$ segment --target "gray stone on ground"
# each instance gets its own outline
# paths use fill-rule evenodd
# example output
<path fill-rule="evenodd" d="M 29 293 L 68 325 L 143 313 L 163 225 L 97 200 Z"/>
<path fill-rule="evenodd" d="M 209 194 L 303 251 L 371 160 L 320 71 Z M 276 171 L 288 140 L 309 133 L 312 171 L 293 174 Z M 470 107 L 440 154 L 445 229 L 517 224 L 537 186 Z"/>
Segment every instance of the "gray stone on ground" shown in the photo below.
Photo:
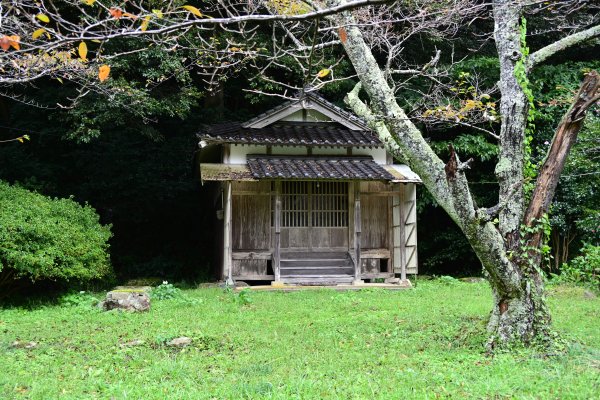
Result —
<path fill-rule="evenodd" d="M 192 343 L 192 339 L 188 337 L 180 337 L 171 340 L 166 343 L 167 346 L 178 347 L 185 347 L 191 344 Z"/>
<path fill-rule="evenodd" d="M 250 286 L 247 282 L 243 281 L 235 281 L 235 287 L 248 287 Z"/>
<path fill-rule="evenodd" d="M 584 298 L 590 299 L 594 299 L 597 298 L 597 295 L 593 292 L 589 290 L 585 290 L 583 294 Z"/>
<path fill-rule="evenodd" d="M 117 309 L 133 312 L 139 312 L 148 311 L 150 308 L 150 299 L 149 294 L 142 289 L 118 289 L 107 293 L 106 298 L 103 302 L 100 303 L 101 307 L 106 311 L 110 310 Z"/>
<path fill-rule="evenodd" d="M 386 278 L 384 282 L 388 284 L 400 284 L 401 280 L 400 278 L 396 277 L 392 278 Z"/>
<path fill-rule="evenodd" d="M 12 348 L 17 348 L 32 349 L 36 348 L 38 344 L 36 342 L 32 341 L 23 341 L 15 340 L 11 345 Z"/>
<path fill-rule="evenodd" d="M 129 285 L 125 285 L 123 286 L 117 286 L 112 290 L 115 291 L 122 291 L 139 292 L 150 293 L 152 290 L 152 286 L 141 286 Z"/>

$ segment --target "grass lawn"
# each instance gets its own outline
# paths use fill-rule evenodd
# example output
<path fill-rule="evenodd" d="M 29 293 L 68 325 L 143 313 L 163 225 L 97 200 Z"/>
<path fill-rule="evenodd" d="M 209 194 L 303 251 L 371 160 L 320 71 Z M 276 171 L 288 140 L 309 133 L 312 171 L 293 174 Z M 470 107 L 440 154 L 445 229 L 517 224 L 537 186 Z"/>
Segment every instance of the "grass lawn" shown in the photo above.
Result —
<path fill-rule="evenodd" d="M 175 300 L 154 301 L 150 312 L 142 314 L 102 312 L 88 305 L 48 305 L 31 308 L 0 308 L 0 399 L 66 399 L 216 399 L 261 398 L 292 399 L 506 398 L 583 399 L 600 398 L 600 298 L 586 299 L 581 288 L 553 287 L 549 298 L 556 328 L 571 342 L 565 353 L 550 357 L 526 351 L 489 357 L 484 354 L 486 316 L 491 308 L 491 294 L 486 284 L 453 283 L 433 281 L 419 283 L 416 289 L 400 291 L 368 290 L 357 292 L 338 292 L 327 290 L 296 292 L 251 292 L 247 298 L 215 288 L 183 291 L 189 301 Z M 193 345 L 182 350 L 164 346 L 165 341 L 178 336 L 193 337 Z M 17 340 L 38 342 L 34 349 L 12 348 L 11 343 Z M 136 338 L 145 342 L 137 346 L 122 346 Z"/>

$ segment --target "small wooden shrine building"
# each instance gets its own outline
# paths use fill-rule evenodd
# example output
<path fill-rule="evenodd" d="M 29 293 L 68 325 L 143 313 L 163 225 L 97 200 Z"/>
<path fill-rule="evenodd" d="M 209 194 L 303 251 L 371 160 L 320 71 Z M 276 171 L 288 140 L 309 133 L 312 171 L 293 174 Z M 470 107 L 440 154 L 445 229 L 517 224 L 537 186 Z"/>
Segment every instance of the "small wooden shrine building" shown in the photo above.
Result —
<path fill-rule="evenodd" d="M 222 239 L 220 278 L 227 281 L 271 281 L 290 284 L 344 284 L 380 281 L 398 277 L 405 283 L 407 274 L 417 274 L 416 201 L 416 185 L 421 179 L 406 166 L 395 164 L 378 139 L 360 119 L 313 93 L 303 93 L 297 98 L 243 123 L 225 123 L 213 126 L 198 134 L 200 149 L 199 165 L 201 181 L 217 183 L 215 201 L 218 216 L 222 221 L 222 231 L 216 232 Z"/>

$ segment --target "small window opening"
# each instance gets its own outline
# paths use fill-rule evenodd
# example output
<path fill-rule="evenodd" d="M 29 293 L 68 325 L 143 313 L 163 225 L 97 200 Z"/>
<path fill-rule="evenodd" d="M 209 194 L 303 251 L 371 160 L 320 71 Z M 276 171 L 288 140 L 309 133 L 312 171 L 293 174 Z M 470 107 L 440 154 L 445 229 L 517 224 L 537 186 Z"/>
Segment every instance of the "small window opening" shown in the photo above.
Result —
<path fill-rule="evenodd" d="M 386 259 L 380 259 L 380 271 L 381 273 L 385 273 L 389 272 L 388 269 L 389 259 L 385 258 Z"/>

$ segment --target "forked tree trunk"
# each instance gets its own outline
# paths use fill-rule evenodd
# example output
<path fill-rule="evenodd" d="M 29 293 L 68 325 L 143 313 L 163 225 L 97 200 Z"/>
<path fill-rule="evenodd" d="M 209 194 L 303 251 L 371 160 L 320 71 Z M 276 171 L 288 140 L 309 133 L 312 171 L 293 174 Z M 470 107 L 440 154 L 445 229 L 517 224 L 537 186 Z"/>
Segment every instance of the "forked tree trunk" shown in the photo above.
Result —
<path fill-rule="evenodd" d="M 406 161 L 421 177 L 428 190 L 464 233 L 487 273 L 494 297 L 494 303 L 488 327 L 490 334 L 490 348 L 514 342 L 529 344 L 536 342 L 550 343 L 550 314 L 544 298 L 544 281 L 539 268 L 540 260 L 535 251 L 531 254 L 523 251 L 523 240 L 539 247 L 540 241 L 532 233 L 522 237 L 519 229 L 524 217 L 524 198 L 522 193 L 524 152 L 523 141 L 526 124 L 527 103 L 525 94 L 514 76 L 515 64 L 520 60 L 519 21 L 520 10 L 509 9 L 517 4 L 507 0 L 496 0 L 495 5 L 497 40 L 501 61 L 502 121 L 500 165 L 496 170 L 501 184 L 499 203 L 492 209 L 477 208 L 472 199 L 464 172 L 469 163 L 462 163 L 452 148 L 449 163 L 443 164 L 396 101 L 395 96 L 351 15 L 347 13 L 333 17 L 339 28 L 339 37 L 371 102 L 369 107 L 358 98 L 359 84 L 348 96 L 346 101 L 355 112 L 366 119 L 391 154 Z M 555 185 L 545 185 L 543 204 L 549 204 L 555 189 Z M 551 167 L 557 180 L 564 161 L 552 156 L 546 162 L 559 162 L 560 168 Z M 580 124 L 566 129 L 572 136 L 580 128 Z M 490 220 L 500 213 L 500 226 L 495 226 Z M 534 200 L 539 197 L 536 189 Z M 566 157 L 568 148 L 562 154 Z M 561 141 L 557 146 L 564 146 Z"/>
<path fill-rule="evenodd" d="M 540 266 L 542 261 L 540 248 L 542 244 L 543 234 L 541 226 L 518 236 L 521 243 L 509 249 L 518 255 L 512 259 L 519 264 L 519 269 L 522 273 L 522 290 L 514 297 L 503 299 L 492 283 L 496 303 L 489 324 L 489 330 L 495 333 L 502 343 L 511 337 L 520 338 L 522 342 L 529 343 L 535 340 L 549 341 L 550 314 L 544 300 L 544 282 Z M 523 225 L 534 228 L 548 211 L 569 152 L 582 126 L 586 111 L 599 99 L 600 77 L 595 70 L 586 75 L 574 102 L 560 122 L 545 160 L 540 170 L 529 206 L 523 218 Z M 523 252 L 523 246 L 529 250 Z M 491 338 L 493 346 L 495 338 Z"/>

